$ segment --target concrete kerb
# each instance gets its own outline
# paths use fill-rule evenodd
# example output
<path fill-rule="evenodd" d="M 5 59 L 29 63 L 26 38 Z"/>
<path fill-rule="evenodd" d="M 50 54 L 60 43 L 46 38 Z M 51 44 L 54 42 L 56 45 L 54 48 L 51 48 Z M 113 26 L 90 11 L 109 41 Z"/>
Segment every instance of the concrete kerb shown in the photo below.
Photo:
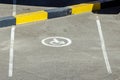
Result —
<path fill-rule="evenodd" d="M 56 9 L 44 10 L 48 12 L 48 19 L 60 17 L 64 16 L 71 15 L 71 11 L 72 13 L 71 8 L 67 7 L 63 7 L 63 8 Z"/>
<path fill-rule="evenodd" d="M 91 11 L 99 10 L 105 8 L 117 6 L 119 5 L 119 1 L 108 1 L 110 2 L 99 3 L 101 2 L 86 3 L 79 4 L 65 7 L 54 9 L 44 10 L 33 12 L 21 14 L 15 15 L 17 16 L 12 16 L 1 18 L 0 19 L 0 27 L 4 27 L 8 26 L 15 25 L 23 24 L 33 22 L 46 20 L 48 19 L 60 17 L 70 15 L 80 14 L 88 12 L 93 12 Z M 113 3 L 115 4 L 112 4 Z"/>
<path fill-rule="evenodd" d="M 10 16 L 6 17 L 0 18 L 0 27 L 4 27 L 14 25 L 16 25 L 16 18 L 13 16 Z"/>

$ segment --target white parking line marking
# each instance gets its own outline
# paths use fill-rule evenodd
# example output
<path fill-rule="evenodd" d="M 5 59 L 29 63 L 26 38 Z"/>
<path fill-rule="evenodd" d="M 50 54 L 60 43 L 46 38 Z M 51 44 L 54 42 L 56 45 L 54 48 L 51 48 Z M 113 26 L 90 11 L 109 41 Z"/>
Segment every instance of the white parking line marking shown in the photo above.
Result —
<path fill-rule="evenodd" d="M 12 77 L 13 71 L 13 64 L 14 52 L 14 40 L 15 36 L 14 38 L 15 34 L 15 26 L 12 26 L 11 31 L 11 36 L 10 47 L 9 60 L 9 72 L 8 76 L 11 77 Z"/>
<path fill-rule="evenodd" d="M 16 0 L 13 0 L 13 14 L 11 15 L 15 16 L 16 14 Z"/>
<path fill-rule="evenodd" d="M 14 54 L 14 47 L 15 33 L 15 26 L 16 28 L 15 24 L 13 27 L 12 25 L 11 32 L 11 40 L 10 38 L 11 42 L 10 40 L 10 46 L 9 59 L 9 66 L 8 77 L 12 77 L 13 75 L 13 68 Z M 12 15 L 15 16 L 16 14 L 16 0 L 13 0 L 13 11 Z"/>
<path fill-rule="evenodd" d="M 104 58 L 107 70 L 110 75 L 112 72 L 111 68 L 108 57 L 107 53 L 104 39 L 102 30 L 100 21 L 98 16 L 96 16 L 96 21 L 98 29 L 100 39 L 101 43 L 101 46 Z"/>

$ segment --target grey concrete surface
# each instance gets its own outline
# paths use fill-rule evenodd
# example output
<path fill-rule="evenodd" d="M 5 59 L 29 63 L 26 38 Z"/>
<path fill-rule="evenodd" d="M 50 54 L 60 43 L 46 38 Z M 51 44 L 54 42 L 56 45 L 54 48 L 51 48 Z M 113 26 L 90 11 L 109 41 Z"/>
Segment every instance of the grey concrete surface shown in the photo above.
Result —
<path fill-rule="evenodd" d="M 119 38 L 120 30 L 119 26 L 120 24 L 120 14 L 98 14 L 99 17 L 101 22 L 103 32 L 103 36 L 104 36 L 109 59 L 113 74 L 108 74 L 102 52 L 101 47 L 98 31 L 97 32 L 96 15 L 93 13 L 87 13 L 85 14 L 68 16 L 66 17 L 52 19 L 45 21 L 27 24 L 16 26 L 15 36 L 14 53 L 14 67 L 13 76 L 12 78 L 8 78 L 8 71 L 9 57 L 10 31 L 11 27 L 5 28 L 0 28 L 0 73 L 0 79 L 5 80 L 120 80 L 120 66 L 119 64 L 120 60 L 119 56 L 120 48 L 120 36 Z M 52 37 L 53 36 L 60 36 L 69 38 L 72 40 L 72 44 L 68 46 L 60 48 L 47 47 L 41 43 L 41 40 L 48 37 Z"/>
<path fill-rule="evenodd" d="M 19 14 L 30 12 L 39 11 L 40 10 L 44 10 L 56 8 L 57 7 L 48 7 L 36 6 L 22 5 L 17 5 L 16 8 L 16 13 Z M 11 4 L 1 4 L 0 2 L 0 17 L 12 16 L 13 10 L 13 5 Z"/>
<path fill-rule="evenodd" d="M 67 6 L 68 6 L 81 3 L 85 2 L 89 2 L 94 1 L 96 0 L 83 0 L 85 1 L 81 0 L 73 0 L 75 1 L 71 0 L 56 0 L 58 1 L 54 0 L 16 0 L 16 5 L 17 3 L 16 9 L 17 7 L 16 12 L 18 14 L 30 12 L 41 10 L 44 10 L 56 8 Z M 0 17 L 9 16 L 13 15 L 12 14 L 13 8 L 12 4 L 13 6 L 13 0 L 0 0 Z"/>
<path fill-rule="evenodd" d="M 49 7 L 37 6 L 24 5 L 17 5 L 16 8 L 17 6 L 17 11 L 16 9 L 17 14 L 25 13 L 30 12 L 39 11 L 40 10 L 44 10 L 56 8 L 57 7 Z"/>
<path fill-rule="evenodd" d="M 12 5 L 10 4 L 1 4 L 0 2 L 0 17 L 11 16 L 12 14 Z"/>
<path fill-rule="evenodd" d="M 119 65 L 120 59 L 120 53 L 119 55 L 120 51 L 120 35 L 119 37 L 120 31 L 120 14 L 116 14 L 118 15 L 99 15 L 99 16 L 101 20 L 103 32 L 105 38 L 106 44 L 107 49 L 110 61 L 111 67 L 112 65 L 113 74 L 107 79 L 105 80 L 120 80 L 120 75 L 119 77 L 120 73 L 120 63 Z"/>
<path fill-rule="evenodd" d="M 78 15 L 72 16 L 56 19 L 49 20 L 44 22 L 40 22 L 18 26 L 17 26 L 16 30 L 15 43 L 15 52 L 14 71 L 14 75 L 11 80 L 16 80 L 14 79 L 23 80 L 72 80 L 99 80 L 103 79 L 108 76 L 109 76 L 107 72 L 105 64 L 100 45 L 100 42 L 98 33 L 95 20 L 95 15 L 91 14 Z M 41 40 L 48 37 L 52 37 L 50 36 L 60 36 L 69 38 L 72 40 L 72 44 L 70 46 L 59 48 L 54 48 L 45 46 L 41 44 Z"/>
<path fill-rule="evenodd" d="M 8 70 L 9 56 L 9 51 L 10 37 L 10 28 L 0 28 L 0 79 L 3 80 L 8 80 Z"/>

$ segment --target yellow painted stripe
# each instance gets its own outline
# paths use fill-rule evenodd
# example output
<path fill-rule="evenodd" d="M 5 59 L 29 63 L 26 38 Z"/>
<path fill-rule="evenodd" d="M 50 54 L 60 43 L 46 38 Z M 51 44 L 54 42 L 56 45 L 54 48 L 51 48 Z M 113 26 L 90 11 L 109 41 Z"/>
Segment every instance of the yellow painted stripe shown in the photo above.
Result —
<path fill-rule="evenodd" d="M 26 23 L 39 21 L 44 20 L 46 20 L 48 17 L 48 13 L 45 11 L 36 11 L 38 12 L 33 12 L 29 13 L 19 14 L 15 16 L 16 18 L 16 24 L 22 24 Z"/>
<path fill-rule="evenodd" d="M 72 14 L 79 14 L 87 12 L 90 12 L 94 10 L 99 10 L 100 8 L 100 3 L 82 3 L 84 4 L 73 5 L 72 8 Z"/>

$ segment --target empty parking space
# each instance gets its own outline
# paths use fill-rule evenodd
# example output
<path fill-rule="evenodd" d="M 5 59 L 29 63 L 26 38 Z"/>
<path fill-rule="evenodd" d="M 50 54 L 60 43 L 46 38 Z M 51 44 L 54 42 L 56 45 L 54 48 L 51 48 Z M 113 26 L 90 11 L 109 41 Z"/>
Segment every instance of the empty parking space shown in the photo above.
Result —
<path fill-rule="evenodd" d="M 119 35 L 120 31 L 119 24 L 120 26 L 120 14 L 112 13 L 103 13 L 104 11 L 103 12 L 98 14 L 92 13 L 87 13 L 79 15 L 75 15 L 64 17 L 52 19 L 44 21 L 31 23 L 27 24 L 14 26 L 10 26 L 7 28 L 0 28 L 0 78 L 3 80 L 119 80 L 120 70 L 119 66 L 120 39 Z M 11 4 L 5 4 L 1 3 L 0 6 L 0 17 L 9 16 L 18 14 L 23 13 L 46 9 L 56 8 L 56 6 L 39 6 L 23 4 L 16 4 L 18 5 L 14 6 Z M 67 43 L 68 40 L 68 44 L 65 46 L 60 46 Z"/>
<path fill-rule="evenodd" d="M 21 79 L 26 80 L 39 80 L 37 79 L 46 80 L 65 80 L 67 79 L 72 80 L 72 79 L 79 80 L 79 79 L 86 80 L 90 80 L 88 79 L 95 80 L 99 80 L 104 79 L 104 77 L 108 76 L 108 74 L 102 52 L 101 47 L 98 31 L 97 32 L 96 20 L 95 22 L 96 17 L 91 13 L 89 14 L 79 15 L 68 17 L 57 19 L 50 20 L 43 22 L 38 22 L 36 23 L 23 25 L 17 26 L 15 36 L 15 46 L 14 50 L 15 52 L 14 57 L 15 55 L 14 64 L 14 70 L 12 80 L 18 79 L 19 80 Z M 72 40 L 72 44 L 68 46 L 59 48 L 52 47 L 46 46 L 41 43 L 41 40 L 46 38 L 49 37 L 53 37 L 55 36 L 66 37 Z"/>

